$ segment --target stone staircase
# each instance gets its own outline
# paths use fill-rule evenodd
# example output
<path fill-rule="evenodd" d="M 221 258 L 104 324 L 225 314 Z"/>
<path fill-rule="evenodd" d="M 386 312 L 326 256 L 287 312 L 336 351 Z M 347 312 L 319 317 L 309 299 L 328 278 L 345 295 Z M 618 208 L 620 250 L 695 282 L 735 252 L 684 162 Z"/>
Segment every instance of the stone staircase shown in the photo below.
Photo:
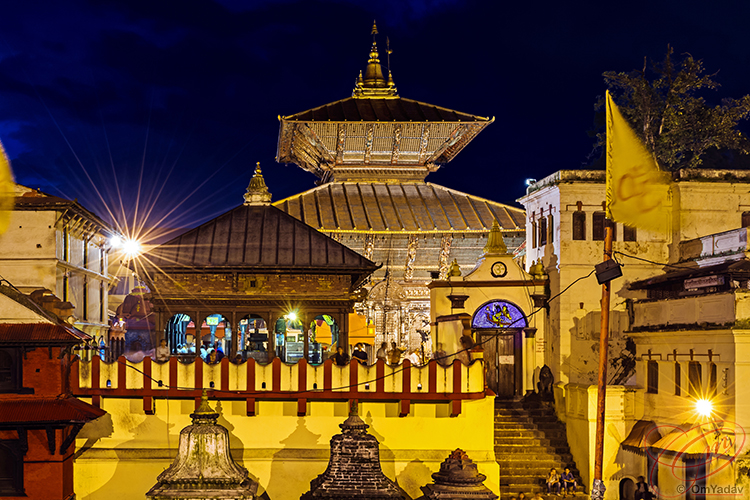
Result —
<path fill-rule="evenodd" d="M 495 400 L 495 453 L 500 470 L 500 488 L 501 498 L 509 498 L 523 492 L 529 498 L 538 492 L 546 496 L 546 487 L 545 480 L 550 469 L 554 467 L 561 475 L 564 467 L 569 467 L 578 480 L 578 494 L 582 494 L 580 475 L 572 456 L 568 445 L 565 424 L 558 420 L 552 407 L 537 401 Z"/>

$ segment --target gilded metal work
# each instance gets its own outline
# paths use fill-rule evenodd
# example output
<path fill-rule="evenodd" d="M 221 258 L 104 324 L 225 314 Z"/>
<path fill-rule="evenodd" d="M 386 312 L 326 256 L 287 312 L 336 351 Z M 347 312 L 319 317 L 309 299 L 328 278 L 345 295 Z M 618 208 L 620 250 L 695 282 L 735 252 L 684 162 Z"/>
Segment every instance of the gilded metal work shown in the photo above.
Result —
<path fill-rule="evenodd" d="M 502 235 L 500 227 L 497 220 L 495 219 L 489 234 L 487 243 L 484 248 L 484 254 L 507 254 L 508 250 Z"/>
<path fill-rule="evenodd" d="M 260 162 L 257 162 L 254 175 L 251 179 L 245 194 L 244 195 L 245 205 L 266 205 L 270 204 L 272 196 L 267 187 L 261 172 Z"/>
<path fill-rule="evenodd" d="M 439 258 L 439 276 L 441 281 L 447 279 L 448 275 L 449 268 L 448 263 L 451 251 L 451 245 L 453 238 L 452 234 L 448 233 L 443 235 L 441 239 L 441 244 Z"/>
<path fill-rule="evenodd" d="M 374 247 L 374 235 L 370 233 L 365 236 L 365 242 L 364 246 L 363 255 L 366 259 L 371 260 L 373 255 Z"/>
<path fill-rule="evenodd" d="M 414 270 L 414 264 L 416 259 L 418 243 L 418 235 L 412 233 L 409 238 L 407 249 L 407 259 L 405 267 L 404 279 L 407 281 L 411 280 L 413 278 Z"/>

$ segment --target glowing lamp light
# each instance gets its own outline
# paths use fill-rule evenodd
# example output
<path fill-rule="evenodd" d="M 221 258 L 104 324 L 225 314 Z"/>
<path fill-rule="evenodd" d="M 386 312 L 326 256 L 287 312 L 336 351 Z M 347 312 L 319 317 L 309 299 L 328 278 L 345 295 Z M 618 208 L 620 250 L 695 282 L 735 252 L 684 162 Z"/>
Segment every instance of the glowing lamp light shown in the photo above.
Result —
<path fill-rule="evenodd" d="M 695 403 L 695 409 L 698 414 L 704 417 L 710 417 L 713 411 L 713 404 L 711 400 L 705 399 L 698 399 Z"/>
<path fill-rule="evenodd" d="M 113 235 L 109 240 L 111 247 L 116 249 L 120 247 L 122 244 L 122 239 L 117 235 Z"/>
<path fill-rule="evenodd" d="M 526 186 L 530 186 L 536 182 L 538 180 L 531 178 L 527 178 L 525 181 Z"/>
<path fill-rule="evenodd" d="M 289 312 L 286 317 L 288 320 L 293 322 L 297 320 L 297 314 L 294 312 Z"/>
<path fill-rule="evenodd" d="M 126 239 L 122 245 L 123 251 L 126 256 L 130 258 L 133 258 L 137 256 L 141 253 L 141 244 L 137 240 L 131 239 Z"/>

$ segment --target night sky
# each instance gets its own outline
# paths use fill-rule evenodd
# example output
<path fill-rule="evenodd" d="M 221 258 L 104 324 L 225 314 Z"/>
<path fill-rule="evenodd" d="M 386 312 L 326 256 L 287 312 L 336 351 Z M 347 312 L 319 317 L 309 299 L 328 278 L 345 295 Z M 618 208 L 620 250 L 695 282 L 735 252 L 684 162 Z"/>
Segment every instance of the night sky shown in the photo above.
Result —
<path fill-rule="evenodd" d="M 257 160 L 275 200 L 312 188 L 315 178 L 297 167 L 276 164 L 277 115 L 288 115 L 350 96 L 357 73 L 367 65 L 372 19 L 377 19 L 382 61 L 387 35 L 393 51 L 390 65 L 400 96 L 496 119 L 453 161 L 427 180 L 511 205 L 524 194 L 526 178 L 541 178 L 557 170 L 582 168 L 591 163 L 594 104 L 605 88 L 601 73 L 610 70 L 627 71 L 642 67 L 644 57 L 661 61 L 668 45 L 702 60 L 722 86 L 706 96 L 710 103 L 750 93 L 750 2 L 523 2 L 431 0 L 329 1 L 145 0 L 99 1 L 61 1 L 3 2 L 0 23 L 0 137 L 12 162 L 17 182 L 56 195 L 77 199 L 105 219 L 174 227 L 194 226 L 239 204 Z"/>

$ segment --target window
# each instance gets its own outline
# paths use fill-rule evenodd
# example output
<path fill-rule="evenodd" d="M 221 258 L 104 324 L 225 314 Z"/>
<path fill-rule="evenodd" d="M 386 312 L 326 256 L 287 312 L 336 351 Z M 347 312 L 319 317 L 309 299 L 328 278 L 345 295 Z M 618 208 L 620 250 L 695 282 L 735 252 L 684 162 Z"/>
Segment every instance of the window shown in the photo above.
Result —
<path fill-rule="evenodd" d="M 741 218 L 741 226 L 744 227 L 750 227 L 750 212 L 747 211 L 742 213 Z"/>
<path fill-rule="evenodd" d="M 637 241 L 637 235 L 636 228 L 631 226 L 623 225 L 623 241 Z"/>
<path fill-rule="evenodd" d="M 712 362 L 709 365 L 709 384 L 707 397 L 710 399 L 716 396 L 717 392 L 717 365 Z"/>
<path fill-rule="evenodd" d="M 5 440 L 0 442 L 0 496 L 24 496 L 23 479 L 23 456 L 19 449 L 18 440 Z"/>
<path fill-rule="evenodd" d="M 532 222 L 531 226 L 532 240 L 532 248 L 536 248 L 538 246 L 537 243 L 537 227 L 536 222 Z"/>
<path fill-rule="evenodd" d="M 549 233 L 549 243 L 554 243 L 554 233 L 555 235 L 554 219 L 552 214 L 551 213 L 548 217 Z"/>
<path fill-rule="evenodd" d="M 681 367 L 679 363 L 675 361 L 675 370 L 674 374 L 675 388 L 675 395 L 680 397 L 681 393 Z"/>
<path fill-rule="evenodd" d="M 605 212 L 594 212 L 592 220 L 593 240 L 598 241 L 603 241 L 605 234 Z"/>
<path fill-rule="evenodd" d="M 647 392 L 656 394 L 658 391 L 658 378 L 659 372 L 658 361 L 647 361 Z"/>
<path fill-rule="evenodd" d="M 702 368 L 699 362 L 690 361 L 688 365 L 688 392 L 689 396 L 697 398 L 701 397 L 702 379 Z"/>
<path fill-rule="evenodd" d="M 579 211 L 573 213 L 573 240 L 586 240 L 586 216 L 585 212 Z"/>
<path fill-rule="evenodd" d="M 543 215 L 539 221 L 539 242 L 542 247 L 547 244 L 547 220 Z"/>
<path fill-rule="evenodd" d="M 18 349 L 5 348 L 0 350 L 0 392 L 14 392 L 21 388 L 22 384 L 21 357 Z"/>

